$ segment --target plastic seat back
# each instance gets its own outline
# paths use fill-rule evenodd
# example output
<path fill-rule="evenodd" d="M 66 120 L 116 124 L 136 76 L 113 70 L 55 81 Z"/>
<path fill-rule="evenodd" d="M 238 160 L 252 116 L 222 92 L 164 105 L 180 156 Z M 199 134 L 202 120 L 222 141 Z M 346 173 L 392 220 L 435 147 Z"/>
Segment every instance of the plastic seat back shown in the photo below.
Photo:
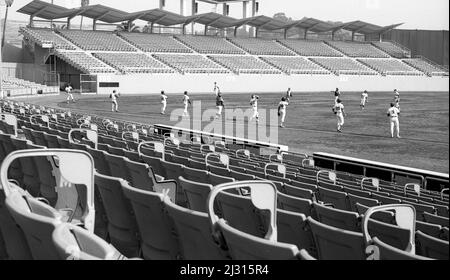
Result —
<path fill-rule="evenodd" d="M 360 231 L 361 227 L 361 220 L 359 215 L 354 212 L 350 212 L 325 206 L 314 202 L 314 208 L 318 221 L 327 225 L 331 226 L 350 231 Z"/>
<path fill-rule="evenodd" d="M 144 259 L 169 260 L 174 260 L 179 258 L 179 253 L 178 240 L 173 234 L 174 230 L 174 226 L 164 207 L 164 195 L 159 193 L 151 192 L 142 190 L 129 186 L 124 185 L 123 190 L 125 195 L 130 201 L 135 215 L 139 230 L 140 235 L 142 238 L 142 252 Z"/>
<path fill-rule="evenodd" d="M 66 223 L 62 223 L 56 227 L 52 234 L 52 240 L 59 257 L 58 260 L 124 260 L 127 259 L 111 245 L 99 237 L 82 228 Z"/>
<path fill-rule="evenodd" d="M 214 241 L 211 235 L 211 227 L 207 213 L 186 209 L 175 204 L 166 197 L 164 200 L 165 206 L 167 209 L 168 213 L 173 220 L 179 239 L 181 254 L 184 260 L 224 260 L 228 259 L 226 251 L 220 249 L 218 245 Z"/>
<path fill-rule="evenodd" d="M 427 257 L 435 259 L 444 260 L 449 260 L 449 241 L 445 241 L 428 235 L 420 231 L 416 231 L 417 250 L 417 254 Z"/>
<path fill-rule="evenodd" d="M 363 260 L 366 258 L 365 253 L 365 246 L 363 234 L 358 232 L 349 231 L 326 225 L 317 221 L 310 217 L 308 217 L 308 224 L 310 225 L 314 238 L 317 250 L 318 260 Z"/>
<path fill-rule="evenodd" d="M 128 183 L 122 179 L 111 177 L 99 174 L 95 174 L 95 182 L 101 196 L 108 220 L 108 230 L 111 243 L 121 252 L 128 257 L 138 257 L 140 248 L 140 238 L 135 216 L 130 202 L 123 193 L 122 186 Z"/>

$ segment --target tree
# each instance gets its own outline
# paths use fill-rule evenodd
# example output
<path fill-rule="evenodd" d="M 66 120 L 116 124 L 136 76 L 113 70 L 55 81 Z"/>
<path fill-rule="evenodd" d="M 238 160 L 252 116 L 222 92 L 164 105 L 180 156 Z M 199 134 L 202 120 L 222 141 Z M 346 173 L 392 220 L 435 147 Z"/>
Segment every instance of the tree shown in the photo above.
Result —
<path fill-rule="evenodd" d="M 130 27 L 128 21 L 124 21 L 126 22 L 123 22 L 119 25 L 117 25 L 116 31 L 122 32 L 120 31 L 133 32 L 140 32 L 139 28 L 141 27 L 137 26 L 136 26 L 132 21 Z"/>
<path fill-rule="evenodd" d="M 14 2 L 14 0 L 5 0 L 6 7 L 4 23 L 3 27 L 3 31 L 2 38 L 1 47 L 3 48 L 5 41 L 5 35 L 7 22 L 9 7 L 11 7 Z"/>
<path fill-rule="evenodd" d="M 286 14 L 282 12 L 278 12 L 280 13 L 276 13 L 273 17 L 274 19 L 282 21 L 288 23 L 293 21 L 292 18 L 286 16 Z"/>

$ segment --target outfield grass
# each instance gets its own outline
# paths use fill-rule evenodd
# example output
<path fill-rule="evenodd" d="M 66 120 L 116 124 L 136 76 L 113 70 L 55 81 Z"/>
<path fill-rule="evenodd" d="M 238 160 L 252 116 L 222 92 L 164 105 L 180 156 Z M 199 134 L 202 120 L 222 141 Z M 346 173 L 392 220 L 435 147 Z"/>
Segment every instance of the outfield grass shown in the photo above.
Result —
<path fill-rule="evenodd" d="M 389 122 L 386 112 L 393 97 L 393 93 L 369 93 L 369 102 L 364 111 L 359 110 L 360 93 L 343 93 L 342 98 L 347 114 L 342 134 L 336 133 L 336 119 L 331 110 L 334 99 L 332 93 L 295 93 L 288 108 L 288 114 L 285 128 L 278 131 L 279 144 L 288 145 L 291 151 L 306 153 L 325 152 L 400 165 L 447 173 L 449 172 L 449 93 L 401 93 L 401 108 L 400 125 L 402 139 L 390 139 Z M 92 96 L 80 97 L 77 103 L 68 105 L 63 102 L 65 95 L 23 100 L 35 103 L 63 107 L 103 116 L 152 124 L 163 124 L 174 125 L 178 121 L 170 121 L 169 115 L 173 110 L 182 108 L 181 95 L 169 94 L 167 116 L 160 115 L 160 96 L 122 96 L 119 101 L 120 112 L 112 114 L 109 99 L 105 96 Z M 248 109 L 250 94 L 224 94 L 226 108 L 237 108 Z M 260 94 L 259 109 L 275 109 L 283 93 Z M 198 95 L 192 94 L 192 101 L 201 100 L 203 109 L 215 108 L 215 95 Z"/>

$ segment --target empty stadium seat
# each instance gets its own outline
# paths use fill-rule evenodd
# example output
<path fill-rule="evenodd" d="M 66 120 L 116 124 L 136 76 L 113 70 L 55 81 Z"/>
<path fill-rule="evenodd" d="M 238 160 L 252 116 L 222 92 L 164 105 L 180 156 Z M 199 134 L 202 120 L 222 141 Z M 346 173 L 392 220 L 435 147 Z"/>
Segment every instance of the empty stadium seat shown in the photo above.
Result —
<path fill-rule="evenodd" d="M 129 201 L 123 194 L 122 185 L 128 184 L 123 179 L 111 177 L 99 174 L 95 174 L 95 182 L 101 196 L 108 220 L 108 231 L 111 242 L 121 253 L 128 257 L 139 257 L 140 251 L 140 238 L 136 219 L 133 210 Z"/>
<path fill-rule="evenodd" d="M 356 213 L 332 208 L 320 204 L 315 202 L 313 205 L 316 216 L 319 222 L 342 229 L 352 231 L 360 231 L 361 226 L 360 224 L 361 220 L 360 216 Z"/>
<path fill-rule="evenodd" d="M 173 203 L 167 197 L 163 200 L 168 213 L 173 220 L 180 243 L 180 247 L 181 255 L 184 260 L 224 260 L 229 259 L 225 250 L 221 250 L 212 238 L 209 217 L 205 212 L 200 212 L 184 208 Z"/>
<path fill-rule="evenodd" d="M 135 215 L 139 230 L 140 235 L 142 239 L 142 254 L 145 259 L 170 260 L 174 260 L 179 258 L 179 250 L 177 238 L 172 233 L 174 229 L 173 222 L 171 221 L 164 208 L 164 195 L 162 194 L 138 189 L 127 185 L 123 185 L 122 188 L 125 195 L 130 201 Z"/>
<path fill-rule="evenodd" d="M 58 260 L 124 260 L 127 259 L 111 245 L 106 242 L 102 239 L 86 230 L 70 224 L 64 223 L 56 227 L 52 234 L 52 238 L 54 246 L 59 256 Z"/>
<path fill-rule="evenodd" d="M 443 260 L 449 260 L 449 242 L 430 236 L 421 232 L 422 231 L 417 231 L 416 234 L 417 244 L 418 242 L 417 248 L 418 254 L 426 257 Z"/>
<path fill-rule="evenodd" d="M 365 253 L 365 245 L 363 235 L 362 233 L 344 230 L 318 222 L 309 216 L 307 219 L 312 231 L 317 249 L 318 259 L 323 260 L 362 260 L 366 258 Z"/>

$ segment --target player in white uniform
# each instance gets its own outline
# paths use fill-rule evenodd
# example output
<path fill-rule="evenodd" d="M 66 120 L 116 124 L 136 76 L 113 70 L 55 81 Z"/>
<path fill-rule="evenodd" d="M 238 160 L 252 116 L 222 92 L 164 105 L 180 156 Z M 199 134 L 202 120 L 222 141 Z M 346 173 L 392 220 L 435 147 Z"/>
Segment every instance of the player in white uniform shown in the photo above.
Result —
<path fill-rule="evenodd" d="M 335 97 L 334 103 L 335 105 L 337 104 L 337 100 L 339 99 L 341 94 L 339 88 L 335 88 L 337 89 L 333 92 Z"/>
<path fill-rule="evenodd" d="M 289 103 L 290 98 L 294 97 L 293 96 L 291 89 L 292 88 L 288 88 L 286 95 L 287 100 Z"/>
<path fill-rule="evenodd" d="M 213 90 L 216 96 L 219 95 L 220 91 L 220 89 L 218 85 L 217 86 L 217 82 L 214 82 L 214 89 Z"/>
<path fill-rule="evenodd" d="M 256 119 L 256 122 L 259 122 L 259 118 L 258 105 L 259 96 L 254 94 L 251 96 L 250 105 L 251 105 L 253 110 L 253 114 L 250 119 L 251 122 L 254 119 Z"/>
<path fill-rule="evenodd" d="M 344 105 L 343 105 L 341 100 L 338 98 L 335 105 L 332 110 L 333 110 L 334 114 L 336 114 L 337 120 L 337 130 L 338 132 L 342 132 L 342 130 L 341 130 L 345 122 L 344 117 L 346 114 L 344 109 Z"/>
<path fill-rule="evenodd" d="M 65 88 L 65 90 L 67 94 L 67 103 L 68 105 L 71 99 L 75 104 L 75 102 L 72 92 L 73 89 L 71 85 L 69 84 L 67 84 Z"/>
<path fill-rule="evenodd" d="M 161 91 L 161 103 L 162 105 L 161 110 L 161 114 L 164 115 L 166 110 L 167 104 L 167 98 L 168 98 L 164 91 Z"/>
<path fill-rule="evenodd" d="M 289 103 L 286 98 L 287 97 L 283 97 L 280 102 L 278 106 L 278 115 L 281 116 L 281 122 L 280 127 L 284 128 L 285 127 L 284 124 L 287 112 L 287 107 L 289 104 Z"/>
<path fill-rule="evenodd" d="M 364 110 L 365 106 L 368 101 L 368 93 L 366 89 L 361 95 L 361 102 L 360 104 L 361 110 Z"/>
<path fill-rule="evenodd" d="M 216 119 L 217 119 L 221 117 L 224 106 L 224 101 L 220 92 L 219 92 L 217 96 L 216 97 L 216 104 L 217 108 Z"/>
<path fill-rule="evenodd" d="M 397 107 L 396 108 L 394 103 L 391 103 L 391 108 L 389 108 L 387 112 L 387 116 L 390 118 L 390 122 L 391 138 L 394 138 L 394 133 L 396 127 L 397 130 L 397 138 L 401 138 L 399 134 L 400 134 L 399 121 L 399 117 L 400 111 Z"/>
<path fill-rule="evenodd" d="M 118 109 L 119 106 L 118 105 L 117 99 L 119 98 L 120 94 L 117 93 L 115 89 L 112 94 L 111 93 L 110 97 L 112 104 L 112 112 L 119 112 Z"/>
<path fill-rule="evenodd" d="M 184 109 L 183 116 L 189 116 L 188 109 L 189 104 L 191 104 L 190 97 L 188 96 L 188 92 L 186 91 L 185 90 L 183 99 Z"/>

